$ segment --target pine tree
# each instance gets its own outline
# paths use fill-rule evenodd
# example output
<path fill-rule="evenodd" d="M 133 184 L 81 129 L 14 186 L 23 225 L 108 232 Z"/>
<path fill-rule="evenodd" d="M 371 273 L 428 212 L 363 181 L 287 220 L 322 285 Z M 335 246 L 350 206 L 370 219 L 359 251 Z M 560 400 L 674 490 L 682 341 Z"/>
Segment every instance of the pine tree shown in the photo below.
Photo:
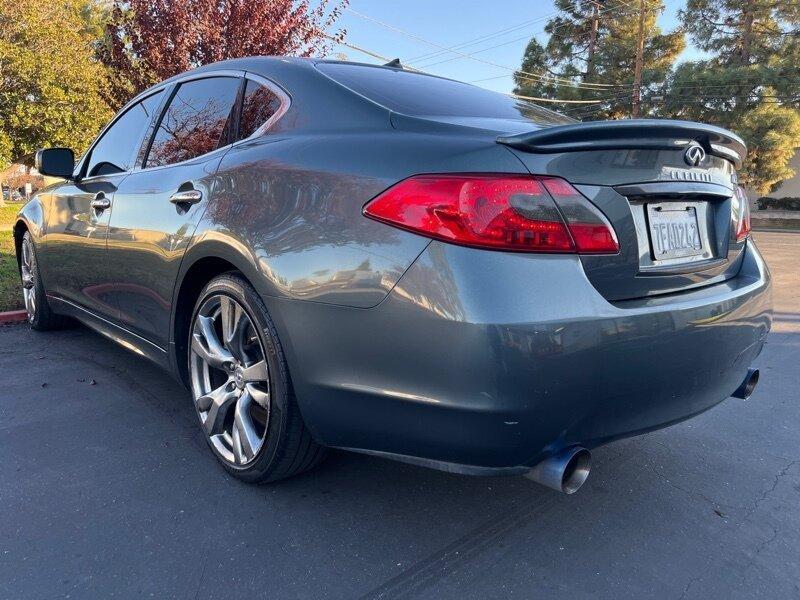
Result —
<path fill-rule="evenodd" d="M 548 22 L 545 30 L 550 36 L 544 48 L 534 39 L 529 43 L 524 56 L 521 71 L 547 74 L 551 79 L 541 80 L 519 72 L 515 76 L 516 86 L 515 93 L 526 95 L 565 99 L 602 100 L 600 104 L 578 109 L 577 114 L 590 114 L 594 118 L 617 118 L 630 116 L 633 108 L 633 90 L 640 22 L 642 29 L 641 71 L 642 75 L 641 93 L 644 97 L 655 93 L 665 78 L 674 60 L 684 47 L 684 39 L 681 31 L 663 34 L 656 21 L 663 8 L 662 0 L 644 0 L 640 3 L 620 0 L 556 0 L 556 6 L 560 13 Z M 643 113 L 650 112 L 649 104 L 643 106 Z M 554 78 L 562 78 L 571 81 L 572 85 Z"/>
<path fill-rule="evenodd" d="M 710 59 L 678 65 L 669 80 L 663 115 L 709 122 L 737 131 L 747 142 L 750 149 L 748 160 L 741 174 L 742 181 L 760 193 L 769 193 L 782 181 L 795 174 L 787 165 L 796 147 L 800 145 L 800 87 L 800 41 L 797 36 L 800 23 L 800 4 L 794 0 L 688 0 L 686 8 L 679 15 L 694 44 L 712 55 Z"/>

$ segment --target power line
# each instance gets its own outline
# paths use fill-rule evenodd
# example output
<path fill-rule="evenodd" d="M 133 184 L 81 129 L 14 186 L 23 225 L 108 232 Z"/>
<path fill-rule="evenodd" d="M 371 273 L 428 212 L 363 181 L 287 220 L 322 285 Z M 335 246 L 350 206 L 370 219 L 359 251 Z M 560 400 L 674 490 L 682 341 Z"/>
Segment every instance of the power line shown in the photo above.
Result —
<path fill-rule="evenodd" d="M 470 56 L 511 44 L 526 39 L 531 39 L 539 34 L 546 33 L 552 38 L 555 37 L 563 40 L 564 36 L 556 36 L 550 33 L 545 30 L 541 30 L 529 35 L 520 37 L 498 44 L 477 50 L 471 53 Z M 627 1 L 599 11 L 598 16 L 604 14 L 608 14 L 627 7 L 631 5 L 633 1 Z M 462 57 L 452 57 L 437 62 L 421 65 L 421 68 L 427 68 L 456 60 L 460 60 Z M 575 41 L 588 37 L 591 33 L 585 33 L 571 39 Z M 563 23 L 562 25 L 554 27 L 552 31 L 565 27 L 568 23 Z"/>
<path fill-rule="evenodd" d="M 479 43 L 486 40 L 524 27 L 533 22 L 539 21 L 551 18 L 558 15 L 561 11 L 557 11 L 546 16 L 526 22 L 522 24 L 494 34 L 477 38 L 473 41 L 450 47 L 449 49 L 457 49 Z M 473 54 L 479 53 L 528 38 L 529 39 L 543 33 L 547 33 L 546 29 L 493 46 L 475 51 Z M 447 53 L 446 51 L 440 51 L 417 57 L 408 62 L 417 62 L 424 60 L 432 59 Z M 632 0 L 621 3 L 612 8 L 607 8 L 602 10 L 597 14 L 601 14 L 614 11 L 626 5 L 632 4 Z M 564 23 L 555 27 L 554 30 L 564 27 L 568 24 Z M 572 3 L 573 8 L 577 4 L 577 0 Z M 447 59 L 450 60 L 458 60 L 456 59 Z"/>
<path fill-rule="evenodd" d="M 578 83 L 571 80 L 559 77 L 532 73 L 515 69 L 496 63 L 475 57 L 467 53 L 463 53 L 456 50 L 451 50 L 441 45 L 378 20 L 363 14 L 348 7 L 345 10 L 355 15 L 379 25 L 383 27 L 431 46 L 436 47 L 475 61 L 492 66 L 505 69 L 515 73 L 520 73 L 545 81 L 554 82 L 555 85 L 567 86 L 588 89 L 596 89 L 621 87 L 615 84 L 589 83 Z"/>
<path fill-rule="evenodd" d="M 511 93 L 505 95 L 524 100 L 551 103 L 568 103 L 591 104 L 602 102 L 602 100 L 575 100 L 557 99 L 519 95 Z M 324 37 L 347 47 L 363 53 L 384 62 L 391 62 L 389 58 L 357 45 L 342 41 L 337 41 L 334 37 L 327 34 L 323 34 Z M 425 73 L 411 67 L 406 67 L 421 74 Z"/>
<path fill-rule="evenodd" d="M 510 96 L 520 99 L 540 102 L 574 104 L 597 104 L 602 103 L 606 100 L 601 99 L 585 100 L 557 99 L 551 99 L 547 98 L 514 94 L 507 94 Z"/>
<path fill-rule="evenodd" d="M 617 101 L 627 97 L 628 91 L 617 91 L 610 96 L 600 99 L 580 100 L 557 98 L 550 98 L 522 95 L 510 93 L 505 95 L 528 101 L 551 103 L 587 105 L 595 105 L 587 110 L 582 106 L 562 109 L 566 113 L 575 113 L 582 117 L 603 110 L 606 103 Z M 392 60 L 387 57 L 358 45 L 338 40 L 333 35 L 322 34 L 328 39 L 384 62 Z M 750 92 L 746 97 L 754 97 L 763 100 L 770 99 L 767 103 L 795 102 L 800 100 L 799 98 L 782 95 L 767 95 Z M 729 99 L 730 95 L 714 95 L 706 94 L 695 98 L 680 98 L 679 101 L 683 103 L 708 101 L 712 99 Z M 660 102 L 666 102 L 666 100 L 654 100 L 650 97 L 645 96 L 642 100 L 649 103 Z M 722 87 L 729 87 L 729 85 L 719 84 L 705 86 L 709 88 Z M 404 68 L 424 74 L 424 71 L 410 67 Z M 800 80 L 787 82 L 791 85 L 800 85 Z M 685 89 L 682 85 L 673 89 Z M 685 86 L 689 88 L 700 87 L 704 86 Z M 577 109 L 584 112 L 576 113 Z"/>
<path fill-rule="evenodd" d="M 763 104 L 782 105 L 789 103 L 800 102 L 800 96 L 772 95 L 765 95 L 753 94 L 746 97 Z M 611 107 L 605 102 L 599 105 L 588 107 L 566 107 L 560 111 L 575 118 L 582 119 L 602 111 Z M 682 98 L 676 103 L 677 107 L 693 105 L 705 103 L 717 100 L 734 100 L 734 98 L 728 95 L 707 95 L 702 97 L 690 98 Z M 667 105 L 669 100 L 665 99 L 643 96 L 642 102 L 652 105 L 656 104 Z M 621 95 L 615 98 L 609 99 L 610 102 L 616 100 L 620 101 L 627 100 L 627 95 Z"/>
<path fill-rule="evenodd" d="M 477 44 L 483 41 L 501 36 L 507 33 L 521 29 L 536 22 L 548 19 L 560 13 L 557 11 L 544 16 L 529 20 L 507 28 L 502 29 L 493 33 L 468 40 L 450 47 L 447 50 L 459 49 Z M 447 51 L 436 51 L 414 57 L 408 60 L 409 63 L 413 63 L 434 58 L 447 53 Z M 573 5 L 578 1 L 576 0 Z"/>
<path fill-rule="evenodd" d="M 323 33 L 323 37 L 330 40 L 347 47 L 382 61 L 386 62 L 390 62 L 391 59 L 351 43 L 346 42 L 343 40 L 338 40 L 333 36 Z"/>
<path fill-rule="evenodd" d="M 505 94 L 512 97 L 529 101 L 549 103 L 586 105 L 598 105 L 621 100 L 627 97 L 628 92 L 624 91 L 603 99 L 581 100 L 551 98 L 514 94 Z M 370 56 L 384 62 L 390 62 L 390 58 L 354 44 L 342 41 L 337 41 L 342 45 Z M 794 102 L 800 100 L 800 98 L 772 95 L 762 95 L 752 92 L 746 97 L 756 97 L 760 99 L 773 98 L 777 101 L 766 103 Z M 706 95 L 698 98 L 682 98 L 679 102 L 686 103 L 691 102 L 693 103 L 707 101 L 711 99 L 726 99 L 731 97 L 727 95 Z M 581 117 L 604 110 L 604 106 L 596 106 L 584 112 L 578 113 Z M 641 101 L 650 103 L 657 102 L 666 102 L 666 99 L 656 101 L 646 96 Z M 564 112 L 570 113 L 583 107 L 578 106 L 573 109 L 566 108 Z M 327 39 L 337 42 L 336 38 L 327 34 L 323 34 Z M 789 82 L 793 85 L 800 85 L 800 81 L 795 82 Z M 407 68 L 421 73 L 425 73 L 411 67 Z M 722 85 L 708 87 L 728 87 Z"/>
<path fill-rule="evenodd" d="M 627 91 L 621 91 L 609 97 L 599 99 L 583 100 L 556 98 L 549 98 L 516 94 L 505 94 L 512 97 L 529 101 L 549 103 L 587 105 L 599 105 L 621 100 L 627 97 Z M 339 41 L 343 45 L 384 62 L 388 62 L 392 59 L 352 43 Z M 753 92 L 746 97 L 755 97 L 760 99 L 769 98 L 777 100 L 769 103 L 790 102 L 798 101 L 798 98 L 775 95 L 764 95 Z M 713 99 L 726 99 L 731 97 L 727 95 L 705 95 L 701 97 L 693 98 L 680 98 L 681 103 L 693 103 L 707 101 Z M 582 116 L 603 110 L 604 106 L 597 106 L 587 111 L 578 114 Z M 666 99 L 657 101 L 645 96 L 642 101 L 650 103 L 667 101 Z M 564 112 L 571 113 L 584 107 L 579 106 L 572 109 L 566 108 Z M 324 34 L 326 38 L 332 41 L 337 41 L 332 35 Z M 408 68 L 421 73 L 425 72 L 409 67 Z M 792 85 L 800 85 L 800 81 L 791 83 Z M 711 87 L 728 87 L 720 85 Z"/>

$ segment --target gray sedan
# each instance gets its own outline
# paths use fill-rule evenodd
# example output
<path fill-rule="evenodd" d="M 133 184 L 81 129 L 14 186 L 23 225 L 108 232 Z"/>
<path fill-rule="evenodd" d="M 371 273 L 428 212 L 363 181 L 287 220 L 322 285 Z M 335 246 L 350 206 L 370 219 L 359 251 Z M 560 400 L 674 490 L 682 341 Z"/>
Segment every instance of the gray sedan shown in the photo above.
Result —
<path fill-rule="evenodd" d="M 751 238 L 748 202 L 736 179 L 746 148 L 735 134 L 713 126 L 680 121 L 644 120 L 580 123 L 533 104 L 466 84 L 391 67 L 308 59 L 258 57 L 212 64 L 168 80 L 138 95 L 114 118 L 77 163 L 71 150 L 53 147 L 37 153 L 38 170 L 63 181 L 39 192 L 21 211 L 14 229 L 28 317 L 34 330 L 52 329 L 74 318 L 168 369 L 192 390 L 198 417 L 211 449 L 227 470 L 247 482 L 275 481 L 313 468 L 332 446 L 467 474 L 522 474 L 567 493 L 577 490 L 589 474 L 591 448 L 690 418 L 732 395 L 747 397 L 759 379 L 751 367 L 771 326 L 770 275 Z"/>

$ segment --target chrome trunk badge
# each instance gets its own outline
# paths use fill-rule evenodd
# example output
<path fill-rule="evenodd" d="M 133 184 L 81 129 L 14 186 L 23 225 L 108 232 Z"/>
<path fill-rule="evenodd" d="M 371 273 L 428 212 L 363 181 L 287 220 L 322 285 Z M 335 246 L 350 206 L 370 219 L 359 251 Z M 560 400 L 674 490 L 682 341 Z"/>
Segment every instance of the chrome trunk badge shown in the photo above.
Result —
<path fill-rule="evenodd" d="M 706 151 L 698 144 L 692 144 L 685 150 L 684 159 L 687 164 L 695 167 L 700 165 L 706 157 Z"/>

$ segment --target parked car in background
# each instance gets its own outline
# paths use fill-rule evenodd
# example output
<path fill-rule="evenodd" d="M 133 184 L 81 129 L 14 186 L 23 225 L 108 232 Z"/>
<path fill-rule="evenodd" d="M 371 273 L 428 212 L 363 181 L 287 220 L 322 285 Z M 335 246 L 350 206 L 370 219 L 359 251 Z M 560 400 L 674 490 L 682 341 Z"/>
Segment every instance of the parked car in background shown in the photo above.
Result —
<path fill-rule="evenodd" d="M 523 101 L 458 82 L 395 68 L 325 60 L 259 57 L 209 65 L 164 81 L 131 100 L 76 164 L 70 150 L 51 148 L 38 153 L 38 171 L 64 180 L 38 193 L 23 209 L 14 229 L 29 319 L 34 330 L 50 329 L 71 316 L 168 369 L 189 387 L 210 448 L 228 471 L 248 482 L 275 481 L 319 464 L 327 447 L 348 449 L 461 473 L 522 474 L 567 493 L 578 489 L 588 474 L 592 447 L 671 424 L 707 410 L 731 395 L 748 396 L 758 379 L 750 364 L 761 350 L 771 323 L 770 274 L 749 233 L 749 212 L 735 172 L 747 152 L 741 139 L 724 129 L 698 123 L 653 120 L 582 123 Z"/>
<path fill-rule="evenodd" d="M 8 202 L 20 202 L 24 200 L 24 197 L 16 190 L 10 190 L 7 188 L 2 188 L 2 197 L 3 201 Z"/>

